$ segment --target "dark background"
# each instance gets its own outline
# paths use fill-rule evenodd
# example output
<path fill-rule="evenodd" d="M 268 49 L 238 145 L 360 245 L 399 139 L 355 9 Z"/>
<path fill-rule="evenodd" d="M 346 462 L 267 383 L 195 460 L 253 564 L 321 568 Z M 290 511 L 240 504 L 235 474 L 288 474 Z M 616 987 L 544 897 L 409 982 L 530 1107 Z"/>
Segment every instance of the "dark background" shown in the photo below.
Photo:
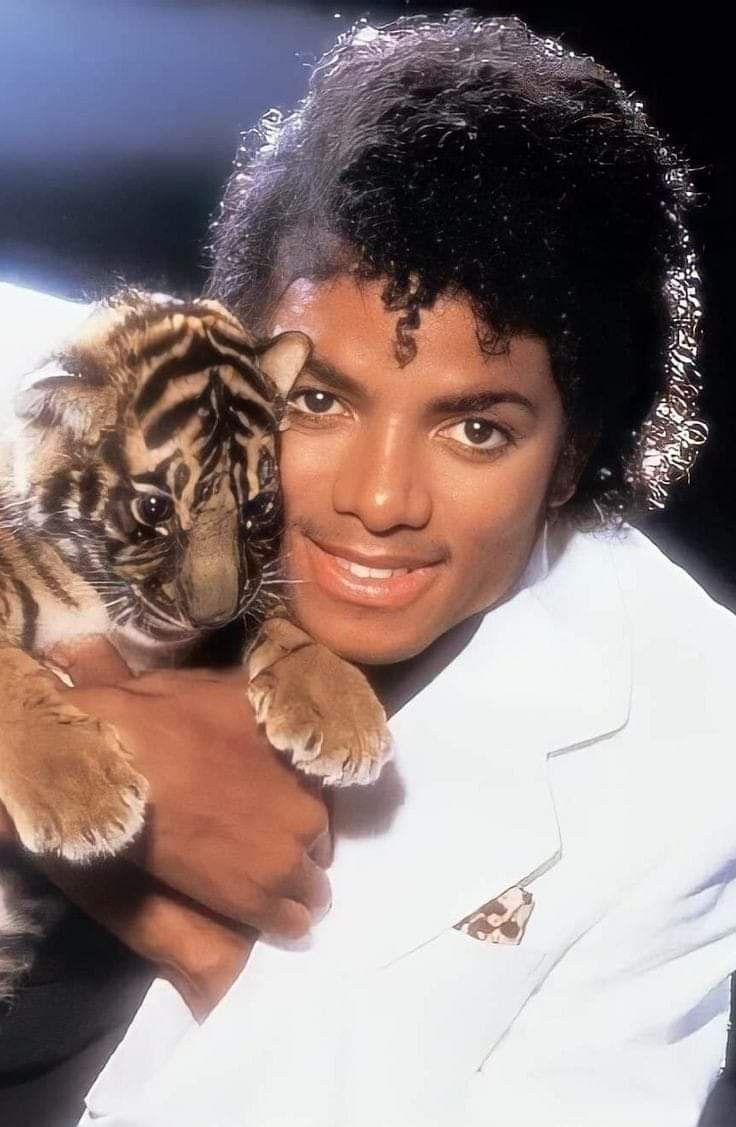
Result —
<path fill-rule="evenodd" d="M 74 298 L 99 296 L 121 279 L 164 289 L 197 291 L 205 276 L 207 227 L 232 162 L 238 134 L 272 106 L 288 109 L 303 92 L 310 66 L 335 37 L 361 15 L 378 24 L 399 14 L 446 10 L 449 5 L 426 2 L 347 4 L 173 0 L 0 0 L 0 279 Z M 736 391 L 732 377 L 733 333 L 728 302 L 733 251 L 733 153 L 729 144 L 733 47 L 712 5 L 688 6 L 680 17 L 660 6 L 541 4 L 475 4 L 474 12 L 521 15 L 538 32 L 560 36 L 570 49 L 591 54 L 618 72 L 626 89 L 638 92 L 654 119 L 691 158 L 702 199 L 694 226 L 704 265 L 705 315 L 701 363 L 706 389 L 704 406 L 712 437 L 687 486 L 676 488 L 668 511 L 647 521 L 645 527 L 719 599 L 736 608 Z"/>

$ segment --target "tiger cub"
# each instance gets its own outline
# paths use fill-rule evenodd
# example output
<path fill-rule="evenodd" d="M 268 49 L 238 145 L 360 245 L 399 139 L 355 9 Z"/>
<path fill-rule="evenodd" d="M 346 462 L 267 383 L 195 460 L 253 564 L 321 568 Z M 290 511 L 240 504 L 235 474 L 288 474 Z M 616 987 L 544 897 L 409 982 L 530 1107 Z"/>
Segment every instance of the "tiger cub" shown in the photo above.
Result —
<path fill-rule="evenodd" d="M 96 309 L 78 334 L 38 371 L 15 401 L 17 420 L 5 443 L 0 512 L 0 796 L 26 849 L 80 861 L 117 852 L 138 833 L 143 823 L 147 788 L 115 730 L 70 706 L 42 659 L 51 646 L 80 634 L 105 633 L 136 668 L 179 663 L 202 636 L 244 615 L 263 623 L 247 654 L 250 699 L 272 745 L 289 753 L 294 765 L 333 784 L 372 781 L 389 753 L 385 715 L 362 674 L 318 644 L 287 619 L 282 603 L 268 611 L 269 578 L 277 572 L 280 510 L 276 458 L 279 405 L 309 355 L 310 341 L 294 331 L 260 344 L 216 301 L 183 303 L 164 296 L 127 291 Z"/>

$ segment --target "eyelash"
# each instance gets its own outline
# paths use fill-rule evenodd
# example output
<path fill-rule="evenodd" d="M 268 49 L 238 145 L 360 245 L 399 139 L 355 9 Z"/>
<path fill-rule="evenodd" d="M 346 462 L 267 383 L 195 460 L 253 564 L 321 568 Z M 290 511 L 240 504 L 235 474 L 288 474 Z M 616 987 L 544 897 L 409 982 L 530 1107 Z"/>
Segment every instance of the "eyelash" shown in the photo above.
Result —
<path fill-rule="evenodd" d="M 502 444 L 486 449 L 454 439 L 449 439 L 464 455 L 477 460 L 489 460 L 497 458 L 503 454 L 509 445 L 515 445 L 517 440 L 514 432 L 509 428 L 482 416 L 468 415 L 446 424 L 444 429 L 474 421 L 478 421 L 490 424 L 506 441 Z M 287 412 L 291 407 L 307 425 L 316 426 L 325 425 L 321 420 L 334 419 L 339 416 L 325 412 L 313 412 L 296 406 L 296 399 L 309 394 L 322 394 L 335 403 L 341 402 L 337 396 L 320 388 L 310 387 L 302 387 L 292 392 L 287 401 Z"/>

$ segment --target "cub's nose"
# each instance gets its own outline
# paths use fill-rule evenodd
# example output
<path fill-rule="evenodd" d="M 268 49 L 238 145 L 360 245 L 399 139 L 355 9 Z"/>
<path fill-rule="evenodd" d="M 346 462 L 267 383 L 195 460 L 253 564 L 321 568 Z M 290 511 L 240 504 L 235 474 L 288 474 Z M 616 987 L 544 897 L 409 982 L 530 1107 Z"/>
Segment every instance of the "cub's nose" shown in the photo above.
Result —
<path fill-rule="evenodd" d="M 184 589 L 182 602 L 188 618 L 195 627 L 201 628 L 216 627 L 227 623 L 236 617 L 239 605 L 238 592 L 213 583 L 194 591 Z"/>

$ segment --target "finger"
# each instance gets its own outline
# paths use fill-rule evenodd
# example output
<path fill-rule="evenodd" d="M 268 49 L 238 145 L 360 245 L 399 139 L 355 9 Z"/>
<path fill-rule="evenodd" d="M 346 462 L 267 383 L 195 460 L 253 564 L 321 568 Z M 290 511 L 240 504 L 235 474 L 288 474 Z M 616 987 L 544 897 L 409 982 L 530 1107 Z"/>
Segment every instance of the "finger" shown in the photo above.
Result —
<path fill-rule="evenodd" d="M 334 851 L 332 836 L 328 828 L 318 838 L 308 852 L 309 857 L 319 866 L 323 869 L 328 869 L 332 862 Z"/>
<path fill-rule="evenodd" d="M 300 771 L 293 771 L 301 789 L 304 793 L 298 809 L 298 820 L 290 827 L 295 835 L 311 855 L 316 847 L 324 848 L 323 836 L 330 833 L 330 823 L 332 796 L 323 787 L 322 780 L 306 775 Z"/>
<path fill-rule="evenodd" d="M 48 654 L 49 661 L 67 674 L 75 687 L 89 687 L 115 685 L 130 679 L 132 675 L 130 670 L 116 649 L 106 638 L 99 636 L 91 636 L 58 645 Z"/>
<path fill-rule="evenodd" d="M 256 885 L 248 885 L 240 888 L 239 903 L 235 903 L 227 898 L 208 897 L 210 909 L 225 919 L 230 920 L 276 938 L 288 940 L 301 939 L 309 933 L 314 921 L 310 910 L 301 902 L 286 895 L 278 897 L 266 893 Z M 218 900 L 216 906 L 211 905 L 213 900 Z"/>
<path fill-rule="evenodd" d="M 260 929 L 265 936 L 283 940 L 300 940 L 309 934 L 313 921 L 311 915 L 304 905 L 287 897 L 277 902 L 264 920 Z"/>
<path fill-rule="evenodd" d="M 284 895 L 304 906 L 308 911 L 312 921 L 316 923 L 324 916 L 331 906 L 331 887 L 324 869 L 309 857 L 305 856 L 297 869 L 284 888 Z"/>

